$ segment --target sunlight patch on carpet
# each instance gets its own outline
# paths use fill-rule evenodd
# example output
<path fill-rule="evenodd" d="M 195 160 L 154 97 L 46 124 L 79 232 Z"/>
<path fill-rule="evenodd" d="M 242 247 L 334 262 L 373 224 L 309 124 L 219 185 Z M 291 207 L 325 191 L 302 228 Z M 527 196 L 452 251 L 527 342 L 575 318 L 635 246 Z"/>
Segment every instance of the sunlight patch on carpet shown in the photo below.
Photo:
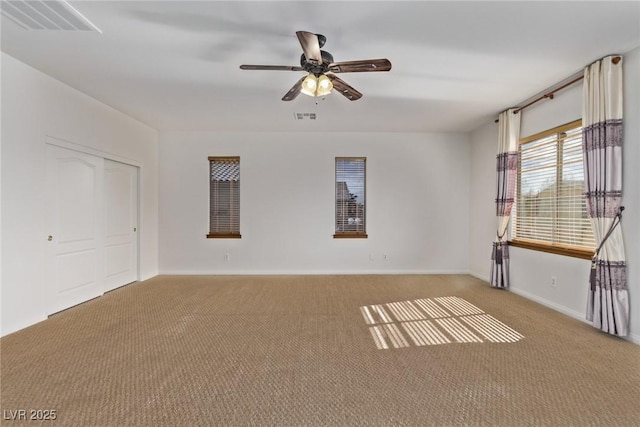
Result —
<path fill-rule="evenodd" d="M 417 346 L 435 345 L 455 343 L 510 343 L 520 341 L 524 336 L 464 299 L 452 296 L 448 296 L 365 306 L 359 308 L 376 346 L 379 350 Z"/>

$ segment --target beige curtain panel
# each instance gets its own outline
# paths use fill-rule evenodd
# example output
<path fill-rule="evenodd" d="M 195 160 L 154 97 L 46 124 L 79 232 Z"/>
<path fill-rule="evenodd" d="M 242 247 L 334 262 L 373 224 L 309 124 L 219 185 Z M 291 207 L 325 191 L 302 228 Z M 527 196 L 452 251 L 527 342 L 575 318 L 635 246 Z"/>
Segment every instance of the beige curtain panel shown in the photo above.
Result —
<path fill-rule="evenodd" d="M 499 124 L 498 152 L 496 158 L 496 205 L 497 227 L 496 237 L 492 249 L 490 282 L 491 286 L 499 288 L 509 288 L 509 257 L 507 237 L 507 229 L 514 200 L 517 175 L 518 147 L 521 117 L 520 112 L 514 113 L 514 109 L 510 109 L 501 113 L 498 120 Z"/>
<path fill-rule="evenodd" d="M 620 222 L 622 210 L 621 202 L 622 192 L 623 98 L 623 85 L 622 56 L 609 56 L 585 68 L 583 88 L 583 147 L 585 187 L 587 210 L 599 249 L 593 259 L 588 293 L 587 320 L 591 321 L 594 327 L 613 335 L 624 336 L 628 335 L 629 315 L 629 302 L 624 244 Z"/>

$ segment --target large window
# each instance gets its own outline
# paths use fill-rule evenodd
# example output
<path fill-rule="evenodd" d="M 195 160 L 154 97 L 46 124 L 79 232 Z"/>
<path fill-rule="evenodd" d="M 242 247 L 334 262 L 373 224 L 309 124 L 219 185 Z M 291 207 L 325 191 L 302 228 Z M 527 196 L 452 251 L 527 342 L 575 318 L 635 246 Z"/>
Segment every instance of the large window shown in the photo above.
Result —
<path fill-rule="evenodd" d="M 337 157 L 335 160 L 336 175 L 335 176 L 335 232 L 334 237 L 339 238 L 345 237 L 366 238 L 366 158 L 362 157 Z"/>
<path fill-rule="evenodd" d="M 520 140 L 518 155 L 518 173 L 516 196 L 512 226 L 512 245 L 581 257 L 591 257 L 595 244 L 593 234 L 587 214 L 584 193 L 584 182 L 581 120 L 573 122 Z"/>
<path fill-rule="evenodd" d="M 208 238 L 240 238 L 240 157 L 209 157 L 210 193 L 210 202 L 209 231 Z"/>

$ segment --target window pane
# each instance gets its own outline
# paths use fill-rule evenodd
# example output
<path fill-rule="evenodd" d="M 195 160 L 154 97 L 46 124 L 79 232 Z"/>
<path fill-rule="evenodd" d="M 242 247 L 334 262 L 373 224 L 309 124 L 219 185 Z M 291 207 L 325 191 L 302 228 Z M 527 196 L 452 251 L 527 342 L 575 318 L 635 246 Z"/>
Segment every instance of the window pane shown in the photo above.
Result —
<path fill-rule="evenodd" d="M 240 170 L 239 157 L 210 157 L 210 224 L 209 237 L 235 235 L 239 236 L 240 232 L 239 216 L 240 190 Z"/>
<path fill-rule="evenodd" d="M 353 233 L 364 234 L 366 230 L 366 193 L 365 188 L 366 162 L 366 158 L 336 158 L 336 208 L 335 212 L 336 226 L 336 234 L 345 233 Z"/>
<path fill-rule="evenodd" d="M 573 126 L 565 126 L 551 130 L 538 138 L 521 143 L 519 148 L 518 183 L 512 230 L 513 237 L 520 239 L 533 240 L 554 244 L 589 247 L 593 248 L 595 244 L 589 219 L 587 218 L 584 194 L 584 186 L 582 144 L 582 130 L 579 121 Z"/>

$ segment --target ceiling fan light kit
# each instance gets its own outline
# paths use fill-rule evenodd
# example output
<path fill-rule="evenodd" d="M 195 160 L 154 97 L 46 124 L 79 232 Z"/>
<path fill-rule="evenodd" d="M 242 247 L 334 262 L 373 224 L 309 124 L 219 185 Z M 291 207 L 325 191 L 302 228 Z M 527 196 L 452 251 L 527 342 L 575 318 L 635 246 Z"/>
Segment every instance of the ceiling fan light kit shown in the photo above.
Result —
<path fill-rule="evenodd" d="M 303 50 L 300 61 L 300 66 L 260 65 L 240 65 L 240 69 L 247 70 L 304 71 L 309 74 L 297 81 L 281 100 L 290 101 L 294 99 L 301 93 L 314 97 L 323 97 L 331 93 L 334 88 L 349 100 L 354 101 L 361 98 L 363 94 L 334 74 L 353 72 L 369 72 L 388 71 L 392 68 L 389 59 L 377 59 L 340 62 L 334 62 L 333 56 L 329 53 L 320 49 L 326 42 L 326 36 L 305 31 L 297 31 L 296 34 Z"/>
<path fill-rule="evenodd" d="M 323 97 L 331 93 L 333 89 L 333 85 L 330 79 L 325 75 L 321 75 L 318 77 L 311 73 L 303 80 L 302 85 L 301 92 L 306 95 L 314 97 Z"/>
<path fill-rule="evenodd" d="M 316 90 L 318 85 L 317 84 L 317 79 L 314 75 L 310 73 L 303 81 L 302 84 L 301 92 L 304 94 L 311 96 L 315 96 Z"/>
<path fill-rule="evenodd" d="M 315 96 L 319 96 L 321 97 L 330 94 L 333 89 L 333 85 L 330 79 L 325 75 L 321 75 L 318 79 L 318 83 L 317 87 L 316 94 Z"/>

